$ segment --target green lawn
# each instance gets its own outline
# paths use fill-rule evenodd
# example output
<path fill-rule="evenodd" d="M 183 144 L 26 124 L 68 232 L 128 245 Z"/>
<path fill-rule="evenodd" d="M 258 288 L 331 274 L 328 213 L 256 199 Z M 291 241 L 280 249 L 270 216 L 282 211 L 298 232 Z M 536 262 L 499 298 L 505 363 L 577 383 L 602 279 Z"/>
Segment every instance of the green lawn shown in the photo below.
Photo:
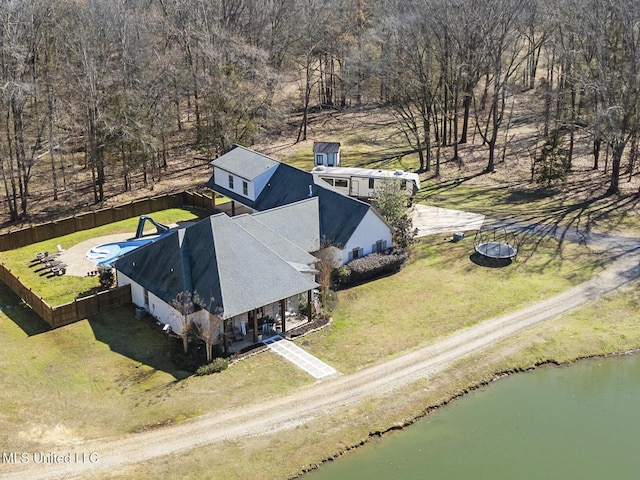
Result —
<path fill-rule="evenodd" d="M 462 360 L 443 372 L 389 393 L 380 392 L 379 397 L 355 406 L 348 406 L 337 412 L 293 429 L 282 431 L 270 436 L 255 437 L 203 447 L 177 455 L 172 455 L 98 476 L 98 478 L 119 478 L 133 480 L 151 478 L 168 479 L 177 477 L 196 480 L 208 478 L 276 480 L 286 478 L 293 478 L 303 470 L 359 445 L 363 441 L 377 441 L 378 437 L 373 433 L 401 425 L 425 414 L 429 407 L 441 405 L 451 399 L 495 378 L 497 373 L 530 369 L 543 362 L 570 362 L 583 357 L 624 351 L 640 348 L 640 334 L 634 314 L 640 305 L 640 290 L 635 288 L 610 295 L 558 318 L 533 327 L 486 350 Z"/>
<path fill-rule="evenodd" d="M 133 307 L 124 307 L 52 331 L 4 285 L 0 283 L 0 329 L 2 385 L 0 392 L 0 447 L 5 450 L 43 448 L 36 442 L 49 438 L 68 441 L 129 433 L 161 424 L 179 421 L 213 410 L 223 409 L 275 396 L 314 382 L 304 372 L 293 369 L 277 355 L 263 354 L 248 361 L 242 361 L 222 374 L 203 377 L 188 377 L 187 372 L 176 369 L 168 357 L 168 341 L 166 334 L 135 317 Z"/>
<path fill-rule="evenodd" d="M 140 218 L 136 216 L 125 220 L 87 230 L 77 232 L 46 241 L 33 244 L 14 250 L 0 253 L 0 261 L 12 271 L 27 286 L 43 298 L 48 303 L 53 306 L 60 305 L 70 302 L 99 285 L 97 277 L 79 277 L 68 275 L 48 278 L 31 263 L 37 252 L 57 252 L 57 244 L 66 249 L 83 241 L 108 235 L 129 232 L 134 235 Z M 197 219 L 202 212 L 191 209 L 170 209 L 152 213 L 153 219 L 162 224 L 173 224 Z"/>
<path fill-rule="evenodd" d="M 119 309 L 51 331 L 3 285 L 0 289 L 0 340 L 3 346 L 0 368 L 5 372 L 0 397 L 0 428 L 5 446 L 21 432 L 51 431 L 74 437 L 90 438 L 132 432 L 152 425 L 178 421 L 204 413 L 282 395 L 313 383 L 313 379 L 273 354 L 265 353 L 243 360 L 223 373 L 204 377 L 188 377 L 169 362 L 167 336 L 136 318 L 132 307 Z M 582 247 L 532 239 L 524 245 L 518 258 L 512 265 L 498 269 L 480 267 L 469 259 L 472 249 L 470 240 L 452 244 L 431 236 L 415 246 L 410 264 L 395 275 L 339 292 L 339 304 L 332 324 L 326 329 L 301 339 L 299 343 L 344 374 L 423 344 L 429 343 L 455 330 L 555 293 L 586 278 L 599 269 L 599 257 Z"/>
<path fill-rule="evenodd" d="M 515 261 L 511 265 L 501 268 L 490 268 L 477 265 L 469 259 L 474 247 L 470 238 L 458 243 L 450 243 L 438 235 L 424 239 L 413 248 L 410 264 L 392 277 L 382 278 L 338 293 L 339 302 L 333 316 L 334 320 L 331 326 L 303 342 L 313 353 L 322 357 L 342 372 L 351 372 L 365 365 L 381 361 L 388 357 L 436 340 L 459 329 L 550 296 L 587 279 L 600 269 L 601 257 L 584 247 L 570 244 L 560 245 L 555 240 L 541 240 L 534 237 L 526 238 Z"/>

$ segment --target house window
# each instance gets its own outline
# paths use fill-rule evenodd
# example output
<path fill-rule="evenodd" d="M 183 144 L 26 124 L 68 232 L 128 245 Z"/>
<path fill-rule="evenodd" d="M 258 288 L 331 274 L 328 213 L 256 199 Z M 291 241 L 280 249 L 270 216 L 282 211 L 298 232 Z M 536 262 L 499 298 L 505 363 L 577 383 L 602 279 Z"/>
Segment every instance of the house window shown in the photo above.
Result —
<path fill-rule="evenodd" d="M 330 166 L 334 166 L 335 162 L 335 153 L 328 153 L 327 156 L 327 165 Z"/>
<path fill-rule="evenodd" d="M 228 178 L 229 189 L 233 190 L 234 186 L 234 179 L 232 175 L 229 175 Z"/>
<path fill-rule="evenodd" d="M 323 155 L 321 154 L 316 154 L 315 157 L 315 161 L 316 165 L 323 165 Z"/>
<path fill-rule="evenodd" d="M 375 183 L 375 179 L 371 178 L 368 181 L 369 185 L 369 189 L 372 190 L 374 189 Z"/>
<path fill-rule="evenodd" d="M 144 299 L 144 303 L 145 307 L 148 307 L 149 305 L 149 291 L 145 288 L 143 291 Z"/>
<path fill-rule="evenodd" d="M 344 187 L 344 188 L 348 187 L 348 181 L 345 179 L 336 179 L 335 182 L 335 186 L 338 187 Z"/>
<path fill-rule="evenodd" d="M 387 249 L 387 244 L 386 240 L 379 240 L 374 244 L 372 246 L 372 251 L 378 253 L 382 252 Z"/>
<path fill-rule="evenodd" d="M 245 181 L 243 181 L 242 184 L 243 191 L 243 195 L 247 196 L 248 194 L 248 183 Z"/>
<path fill-rule="evenodd" d="M 401 185 L 401 189 L 405 190 L 407 186 L 407 182 L 406 180 L 402 180 Z"/>
<path fill-rule="evenodd" d="M 359 247 L 355 247 L 357 248 L 353 248 L 351 252 L 349 252 L 349 261 L 359 258 L 363 257 L 363 249 Z"/>

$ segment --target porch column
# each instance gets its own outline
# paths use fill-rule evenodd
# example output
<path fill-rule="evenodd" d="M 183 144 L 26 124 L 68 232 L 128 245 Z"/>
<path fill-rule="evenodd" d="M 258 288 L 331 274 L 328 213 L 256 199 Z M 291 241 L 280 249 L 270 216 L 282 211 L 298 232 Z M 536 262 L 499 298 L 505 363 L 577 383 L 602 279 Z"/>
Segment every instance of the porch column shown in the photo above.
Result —
<path fill-rule="evenodd" d="M 281 299 L 280 302 L 280 312 L 282 327 L 282 333 L 284 334 L 286 331 L 286 299 Z"/>
<path fill-rule="evenodd" d="M 235 203 L 232 199 L 231 201 L 231 215 L 232 217 L 235 216 Z"/>
<path fill-rule="evenodd" d="M 227 321 L 223 319 L 223 337 L 222 335 L 223 351 L 228 354 L 228 336 Z"/>
<path fill-rule="evenodd" d="M 307 293 L 307 300 L 308 306 L 307 304 L 308 316 L 308 321 L 311 321 L 312 319 L 312 290 L 309 290 Z"/>
<path fill-rule="evenodd" d="M 253 342 L 257 344 L 258 338 L 257 334 L 258 336 L 257 330 L 258 326 L 257 317 L 257 309 L 253 309 L 252 313 L 253 317 Z"/>

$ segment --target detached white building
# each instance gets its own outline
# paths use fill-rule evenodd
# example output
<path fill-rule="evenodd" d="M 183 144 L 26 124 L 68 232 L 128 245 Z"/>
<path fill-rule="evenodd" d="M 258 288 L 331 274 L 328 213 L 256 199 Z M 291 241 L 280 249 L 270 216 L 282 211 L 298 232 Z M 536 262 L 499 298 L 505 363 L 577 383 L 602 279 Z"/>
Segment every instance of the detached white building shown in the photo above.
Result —
<path fill-rule="evenodd" d="M 314 160 L 314 164 L 317 166 L 323 165 L 331 167 L 336 167 L 340 165 L 340 148 L 341 144 L 337 142 L 314 142 L 313 148 Z"/>

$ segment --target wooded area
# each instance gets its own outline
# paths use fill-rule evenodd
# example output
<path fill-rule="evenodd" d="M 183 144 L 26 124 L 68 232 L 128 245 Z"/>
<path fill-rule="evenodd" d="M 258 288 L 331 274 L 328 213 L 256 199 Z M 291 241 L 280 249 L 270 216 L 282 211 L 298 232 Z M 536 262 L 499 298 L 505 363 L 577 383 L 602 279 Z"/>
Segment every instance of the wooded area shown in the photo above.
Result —
<path fill-rule="evenodd" d="M 393 111 L 409 148 L 418 153 L 420 169 L 439 175 L 441 163 L 440 147 L 453 147 L 453 161 L 458 163 L 458 146 L 477 134 L 487 150 L 485 173 L 493 171 L 503 144 L 509 141 L 510 115 L 514 95 L 535 90 L 543 103 L 542 133 L 532 156 L 532 177 L 543 183 L 562 178 L 570 169 L 576 140 L 587 138 L 593 153 L 593 168 L 598 170 L 601 152 L 608 152 L 609 194 L 618 193 L 621 174 L 637 172 L 640 78 L 640 12 L 631 0 L 387 0 L 0 0 L 0 173 L 7 220 L 16 221 L 29 216 L 30 184 L 36 169 L 50 177 L 52 203 L 71 185 L 79 171 L 90 172 L 94 203 L 104 201 L 106 178 L 120 178 L 123 191 L 131 189 L 131 176 L 141 174 L 144 181 L 161 178 L 175 149 L 192 148 L 213 159 L 236 142 L 248 145 L 266 135 L 277 135 L 292 112 L 298 113 L 297 140 L 306 140 L 309 113 L 320 107 L 347 109 L 379 104 Z"/>

